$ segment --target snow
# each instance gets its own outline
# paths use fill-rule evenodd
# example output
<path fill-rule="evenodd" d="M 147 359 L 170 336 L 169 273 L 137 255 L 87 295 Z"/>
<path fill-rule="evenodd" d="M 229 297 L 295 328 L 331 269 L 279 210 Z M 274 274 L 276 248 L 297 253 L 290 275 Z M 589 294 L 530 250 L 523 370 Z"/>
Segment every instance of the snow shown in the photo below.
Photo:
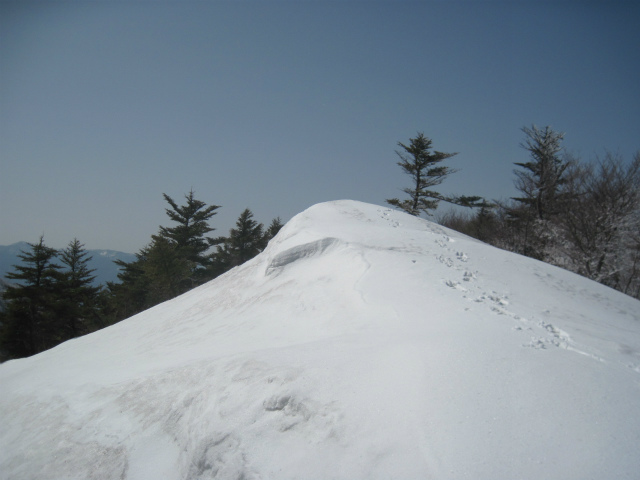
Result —
<path fill-rule="evenodd" d="M 382 207 L 347 200 L 318 204 L 292 218 L 260 256 L 209 283 L 111 327 L 30 358 L 0 364 L 0 479 L 380 479 L 565 479 L 637 478 L 640 471 L 640 302 L 569 272 L 494 248 L 424 220 Z"/>

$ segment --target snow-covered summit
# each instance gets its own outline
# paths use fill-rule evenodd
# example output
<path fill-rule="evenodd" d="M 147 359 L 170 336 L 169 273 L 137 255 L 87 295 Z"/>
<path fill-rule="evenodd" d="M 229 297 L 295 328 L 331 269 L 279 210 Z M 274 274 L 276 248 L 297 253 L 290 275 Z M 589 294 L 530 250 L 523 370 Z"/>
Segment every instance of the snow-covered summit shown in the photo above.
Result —
<path fill-rule="evenodd" d="M 574 274 L 488 246 L 424 220 L 379 206 L 350 201 L 336 201 L 313 206 L 290 220 L 261 255 L 209 283 L 111 327 L 30 358 L 0 364 L 0 477 L 10 479 L 209 479 L 323 479 L 331 478 L 542 479 L 637 478 L 640 466 L 640 302 Z"/>

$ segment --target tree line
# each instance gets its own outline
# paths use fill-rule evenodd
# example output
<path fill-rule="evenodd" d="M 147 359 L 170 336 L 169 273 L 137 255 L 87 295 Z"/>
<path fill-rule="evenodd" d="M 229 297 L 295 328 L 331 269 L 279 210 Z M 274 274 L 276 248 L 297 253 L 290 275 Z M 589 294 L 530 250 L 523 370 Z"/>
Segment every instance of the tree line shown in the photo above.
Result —
<path fill-rule="evenodd" d="M 169 206 L 165 211 L 173 223 L 169 226 L 161 226 L 148 244 L 135 254 L 136 258 L 133 262 L 116 261 L 120 268 L 118 280 L 99 287 L 92 286 L 94 270 L 88 267 L 89 257 L 82 243 L 76 238 L 62 251 L 46 246 L 42 237 L 19 255 L 21 262 L 6 277 L 12 281 L 2 295 L 5 307 L 0 313 L 0 361 L 30 356 L 53 347 L 67 340 L 98 330 L 179 295 L 220 275 L 252 258 L 262 251 L 283 225 L 279 218 L 275 218 L 267 228 L 253 218 L 253 213 L 247 208 L 241 214 L 227 236 L 212 237 L 207 235 L 215 230 L 208 224 L 220 207 L 216 205 L 209 205 L 195 198 L 193 190 L 185 196 L 186 203 L 180 206 L 168 195 L 162 194 Z"/>
<path fill-rule="evenodd" d="M 432 215 L 441 201 L 456 205 L 476 208 L 471 213 L 452 210 L 438 218 L 439 223 L 502 249 L 525 255 L 572 271 L 640 299 L 640 152 L 636 153 L 631 162 L 625 162 L 620 156 L 610 153 L 587 163 L 567 153 L 562 144 L 565 135 L 548 127 L 540 128 L 534 126 L 521 128 L 525 138 L 521 145 L 528 153 L 529 162 L 516 162 L 514 183 L 519 195 L 510 199 L 487 201 L 479 197 L 445 196 L 431 189 L 455 171 L 440 162 L 456 154 L 432 151 L 432 141 L 421 133 L 408 144 L 398 143 L 402 150 L 396 152 L 401 160 L 398 164 L 412 179 L 412 186 L 403 190 L 410 197 L 404 200 L 388 199 L 388 203 L 414 215 Z"/>

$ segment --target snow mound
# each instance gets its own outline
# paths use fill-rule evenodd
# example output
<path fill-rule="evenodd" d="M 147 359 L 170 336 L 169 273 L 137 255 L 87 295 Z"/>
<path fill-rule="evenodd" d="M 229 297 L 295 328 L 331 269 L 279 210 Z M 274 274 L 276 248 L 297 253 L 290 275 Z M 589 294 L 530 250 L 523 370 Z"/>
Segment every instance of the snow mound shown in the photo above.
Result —
<path fill-rule="evenodd" d="M 640 302 L 571 273 L 490 247 L 424 220 L 378 206 L 345 200 L 316 205 L 294 217 L 256 258 L 209 283 L 95 334 L 70 341 L 38 356 L 0 364 L 0 478 L 5 479 L 375 479 L 379 478 L 496 479 L 537 479 L 636 478 L 640 469 Z"/>

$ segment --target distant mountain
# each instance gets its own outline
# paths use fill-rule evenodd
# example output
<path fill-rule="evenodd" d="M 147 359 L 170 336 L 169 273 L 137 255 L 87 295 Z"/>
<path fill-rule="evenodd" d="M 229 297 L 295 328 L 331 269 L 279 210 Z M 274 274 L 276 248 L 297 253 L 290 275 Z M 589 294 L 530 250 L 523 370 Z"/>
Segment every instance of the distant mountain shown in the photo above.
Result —
<path fill-rule="evenodd" d="M 117 281 L 118 267 L 114 262 L 116 260 L 122 260 L 128 262 L 132 261 L 136 258 L 134 254 L 111 250 L 87 250 L 88 255 L 92 257 L 89 263 L 90 268 L 95 270 L 94 274 L 96 278 L 94 282 L 95 285 L 103 284 L 109 281 Z M 7 246 L 0 246 L 0 279 L 6 280 L 5 275 L 9 272 L 14 270 L 13 266 L 21 263 L 21 259 L 17 256 L 22 252 L 31 250 L 27 242 L 18 242 Z"/>

